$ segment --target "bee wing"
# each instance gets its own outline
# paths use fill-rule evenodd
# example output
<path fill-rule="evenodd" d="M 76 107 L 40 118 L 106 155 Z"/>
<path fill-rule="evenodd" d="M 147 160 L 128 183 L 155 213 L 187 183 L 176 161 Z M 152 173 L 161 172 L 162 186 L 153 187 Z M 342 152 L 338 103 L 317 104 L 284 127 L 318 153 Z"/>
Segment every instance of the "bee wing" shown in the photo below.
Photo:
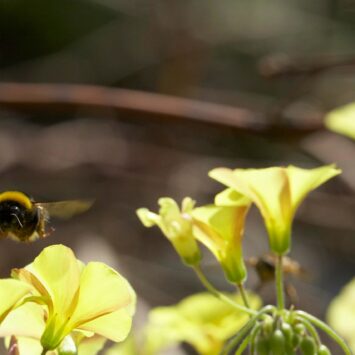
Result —
<path fill-rule="evenodd" d="M 66 201 L 52 202 L 39 203 L 35 203 L 35 205 L 42 207 L 45 211 L 50 217 L 55 217 L 63 219 L 67 219 L 73 216 L 84 212 L 88 210 L 93 204 L 95 200 L 70 200 Z"/>

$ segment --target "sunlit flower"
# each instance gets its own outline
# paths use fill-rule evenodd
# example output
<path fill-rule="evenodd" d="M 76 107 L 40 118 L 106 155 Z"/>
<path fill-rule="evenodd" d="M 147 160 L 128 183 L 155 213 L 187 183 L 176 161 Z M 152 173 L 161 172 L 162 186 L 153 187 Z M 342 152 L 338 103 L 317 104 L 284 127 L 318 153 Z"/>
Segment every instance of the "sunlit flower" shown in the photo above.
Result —
<path fill-rule="evenodd" d="M 177 252 L 185 263 L 188 265 L 194 265 L 198 264 L 201 258 L 200 251 L 192 231 L 192 220 L 190 214 L 194 207 L 195 201 L 187 197 L 183 199 L 181 210 L 175 201 L 170 198 L 160 198 L 158 202 L 160 206 L 159 214 L 154 213 L 145 208 L 141 208 L 137 210 L 137 214 L 144 226 L 149 227 L 156 225 L 160 228 L 163 233 L 172 244 Z"/>
<path fill-rule="evenodd" d="M 329 307 L 327 315 L 328 322 L 332 328 L 340 334 L 348 343 L 353 352 L 355 352 L 355 277 L 342 289 L 338 296 L 334 298 Z"/>
<path fill-rule="evenodd" d="M 243 200 L 240 206 L 222 206 L 210 205 L 197 208 L 192 211 L 192 215 L 194 219 L 194 236 L 211 251 L 220 263 L 228 280 L 233 283 L 242 284 L 245 280 L 247 275 L 242 252 L 242 241 L 244 230 L 245 218 L 249 209 L 250 201 Z M 219 201 L 227 199 L 223 194 L 219 196 Z M 233 200 L 228 202 L 232 204 Z"/>
<path fill-rule="evenodd" d="M 281 255 L 285 254 L 289 251 L 291 242 L 291 231 L 292 223 L 296 210 L 307 194 L 331 178 L 342 172 L 333 165 L 329 165 L 313 169 L 302 169 L 294 166 L 282 167 L 275 167 L 260 169 L 239 169 L 233 170 L 225 168 L 218 168 L 210 171 L 209 176 L 244 195 L 254 202 L 259 209 L 264 219 L 269 236 L 270 246 L 273 252 Z"/>
<path fill-rule="evenodd" d="M 327 114 L 325 120 L 325 124 L 327 127 L 329 129 L 340 134 L 347 136 L 355 140 L 355 103 L 351 103 L 344 106 L 337 108 L 333 110 Z"/>
<path fill-rule="evenodd" d="M 97 262 L 91 262 L 85 265 L 76 259 L 71 249 L 61 245 L 54 245 L 44 249 L 33 263 L 22 269 L 14 269 L 13 276 L 31 285 L 33 289 L 34 296 L 27 298 L 28 302 L 33 302 L 46 306 L 36 310 L 37 314 L 44 310 L 44 316 L 39 317 L 38 328 L 41 323 L 40 319 L 46 319 L 41 339 L 42 348 L 49 350 L 57 348 L 65 337 L 73 331 L 80 331 L 89 336 L 97 334 L 117 342 L 125 339 L 130 329 L 135 306 L 135 294 L 127 280 L 114 270 L 103 263 Z M 21 324 L 23 313 L 11 324 Z M 17 334 L 15 328 L 13 334 Z"/>
<path fill-rule="evenodd" d="M 0 325 L 4 321 L 11 311 L 17 307 L 25 296 L 29 295 L 31 290 L 30 286 L 20 281 L 11 279 L 1 279 L 0 282 Z"/>
<path fill-rule="evenodd" d="M 140 349 L 144 349 L 144 354 L 156 354 L 163 350 L 168 348 L 181 342 L 188 342 L 200 355 L 216 355 L 220 353 L 226 341 L 240 330 L 249 318 L 246 313 L 239 311 L 208 293 L 199 293 L 188 297 L 175 305 L 166 307 L 159 307 L 152 310 L 149 315 L 149 319 L 145 334 L 145 342 L 141 345 Z M 261 304 L 260 299 L 255 295 L 249 294 L 251 309 L 258 309 Z M 243 304 L 242 297 L 229 294 L 225 294 L 233 299 L 236 303 Z"/>

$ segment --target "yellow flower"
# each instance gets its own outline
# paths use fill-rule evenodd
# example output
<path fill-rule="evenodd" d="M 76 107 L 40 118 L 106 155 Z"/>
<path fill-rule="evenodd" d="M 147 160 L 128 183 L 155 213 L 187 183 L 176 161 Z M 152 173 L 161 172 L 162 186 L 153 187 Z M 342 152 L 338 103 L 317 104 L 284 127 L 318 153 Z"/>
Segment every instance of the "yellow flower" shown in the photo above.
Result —
<path fill-rule="evenodd" d="M 355 352 L 355 278 L 350 281 L 332 301 L 329 306 L 327 314 L 327 318 L 329 325 L 343 337 L 348 343 L 353 352 Z"/>
<path fill-rule="evenodd" d="M 11 312 L 20 304 L 22 300 L 25 296 L 30 295 L 31 287 L 24 283 L 20 281 L 11 279 L 1 279 L 0 282 L 0 323 L 2 323 Z"/>
<path fill-rule="evenodd" d="M 192 219 L 190 214 L 194 207 L 195 201 L 187 197 L 183 199 L 182 203 L 181 212 L 176 202 L 170 198 L 160 198 L 158 202 L 160 206 L 159 214 L 154 213 L 145 208 L 141 208 L 137 210 L 137 214 L 144 226 L 149 227 L 156 225 L 160 228 L 162 232 L 172 244 L 176 251 L 187 265 L 195 265 L 199 263 L 201 258 L 201 253 L 192 232 Z"/>
<path fill-rule="evenodd" d="M 355 140 L 355 103 L 350 103 L 350 104 L 337 108 L 332 111 L 328 113 L 325 119 L 325 124 L 327 127 L 329 129 L 340 134 L 347 136 Z"/>
<path fill-rule="evenodd" d="M 144 344 L 141 344 L 140 349 L 144 349 L 144 354 L 156 354 L 180 342 L 188 342 L 200 355 L 215 355 L 220 354 L 226 341 L 240 330 L 249 319 L 248 315 L 221 301 L 209 293 L 204 292 L 193 295 L 186 298 L 177 304 L 166 307 L 158 307 L 152 310 L 149 314 L 149 320 L 146 328 Z M 249 294 L 251 309 L 257 309 L 262 305 L 259 297 L 253 294 Z M 243 304 L 241 297 L 230 294 L 225 294 L 237 303 Z"/>
<path fill-rule="evenodd" d="M 78 260 L 70 249 L 62 245 L 54 245 L 44 249 L 33 263 L 22 269 L 14 270 L 13 276 L 32 286 L 34 295 L 26 300 L 30 302 L 35 302 L 44 306 L 46 323 L 41 338 L 41 343 L 44 349 L 49 350 L 57 348 L 65 337 L 73 331 L 80 331 L 89 336 L 97 334 L 117 342 L 125 339 L 130 329 L 135 306 L 135 294 L 127 280 L 114 270 L 103 263 L 97 262 L 90 262 L 86 266 Z"/>
<path fill-rule="evenodd" d="M 245 218 L 249 209 L 250 203 L 248 200 L 243 200 L 240 206 L 235 201 L 233 207 L 233 201 L 229 200 L 229 206 L 221 206 L 211 205 L 197 208 L 192 211 L 192 215 L 195 223 L 194 232 L 195 237 L 209 249 L 215 256 L 220 263 L 228 280 L 233 283 L 242 284 L 245 280 L 247 275 L 242 252 L 242 241 L 244 230 Z M 222 192 L 216 200 L 226 202 L 227 197 Z"/>
<path fill-rule="evenodd" d="M 244 195 L 254 202 L 262 214 L 269 235 L 269 239 L 271 250 L 277 254 L 281 255 L 285 254 L 289 251 L 291 242 L 291 231 L 292 223 L 296 210 L 307 194 L 331 178 L 342 172 L 333 165 L 329 165 L 313 169 L 302 169 L 294 166 L 282 167 L 275 167 L 260 169 L 239 169 L 233 170 L 225 168 L 218 168 L 210 171 L 209 176 Z"/>

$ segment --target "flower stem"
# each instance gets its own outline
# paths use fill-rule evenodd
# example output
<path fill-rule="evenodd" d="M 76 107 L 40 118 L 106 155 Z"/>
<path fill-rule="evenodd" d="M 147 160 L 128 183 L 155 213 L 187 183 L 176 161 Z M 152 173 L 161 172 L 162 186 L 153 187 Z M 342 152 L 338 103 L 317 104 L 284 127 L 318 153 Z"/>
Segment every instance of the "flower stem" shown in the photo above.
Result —
<path fill-rule="evenodd" d="M 194 266 L 193 268 L 197 276 L 206 289 L 219 299 L 230 305 L 239 311 L 242 311 L 247 313 L 251 315 L 255 315 L 257 312 L 253 310 L 247 308 L 235 302 L 230 298 L 219 291 L 210 283 L 199 266 Z"/>
<path fill-rule="evenodd" d="M 245 336 L 249 335 L 250 332 L 253 332 L 253 329 L 256 323 L 261 316 L 274 310 L 275 308 L 274 306 L 268 305 L 263 308 L 252 317 L 250 319 L 244 326 L 236 335 L 236 336 L 227 343 L 221 353 L 221 355 L 228 355 L 238 344 Z"/>
<path fill-rule="evenodd" d="M 278 309 L 281 310 L 285 308 L 284 294 L 283 275 L 283 257 L 282 255 L 278 255 L 276 256 L 275 275 L 276 289 L 277 303 Z"/>
<path fill-rule="evenodd" d="M 301 318 L 305 319 L 310 322 L 323 331 L 337 343 L 342 349 L 346 355 L 352 355 L 352 353 L 350 349 L 344 340 L 330 327 L 328 325 L 317 318 L 303 311 L 296 311 L 296 314 Z"/>
<path fill-rule="evenodd" d="M 321 345 L 321 341 L 317 332 L 317 331 L 311 323 L 306 319 L 301 317 L 297 317 L 297 318 L 306 328 L 316 342 L 318 347 Z"/>
<path fill-rule="evenodd" d="M 243 302 L 245 306 L 245 307 L 250 308 L 250 305 L 247 294 L 245 291 L 245 289 L 243 285 L 244 284 L 237 284 L 237 287 L 243 300 Z"/>
<path fill-rule="evenodd" d="M 43 349 L 41 353 L 41 355 L 46 355 L 46 354 L 48 350 L 44 348 Z"/>

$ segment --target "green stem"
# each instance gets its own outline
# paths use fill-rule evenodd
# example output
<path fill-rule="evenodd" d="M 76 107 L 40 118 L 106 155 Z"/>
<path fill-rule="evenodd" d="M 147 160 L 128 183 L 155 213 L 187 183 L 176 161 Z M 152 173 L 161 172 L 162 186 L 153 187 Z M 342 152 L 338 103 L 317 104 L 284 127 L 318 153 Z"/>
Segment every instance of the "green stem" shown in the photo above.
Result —
<path fill-rule="evenodd" d="M 250 308 L 251 308 L 250 305 L 247 294 L 245 291 L 245 289 L 243 285 L 244 284 L 237 284 L 237 287 L 243 300 L 243 304 L 244 302 L 245 307 Z"/>
<path fill-rule="evenodd" d="M 197 276 L 206 289 L 219 299 L 227 303 L 239 311 L 242 311 L 247 313 L 251 315 L 253 315 L 257 313 L 256 311 L 249 309 L 235 302 L 230 298 L 219 291 L 210 283 L 199 266 L 194 266 L 193 268 Z"/>
<path fill-rule="evenodd" d="M 310 334 L 316 342 L 318 347 L 321 345 L 321 341 L 319 335 L 317 331 L 311 323 L 307 320 L 305 318 L 297 317 L 296 319 L 302 323 L 306 328 Z"/>
<path fill-rule="evenodd" d="M 285 308 L 284 294 L 283 275 L 283 256 L 281 255 L 277 255 L 276 257 L 275 274 L 276 289 L 277 303 L 278 309 L 281 310 Z"/>
<path fill-rule="evenodd" d="M 351 350 L 346 343 L 333 329 L 323 322 L 317 318 L 303 311 L 296 311 L 296 314 L 301 318 L 305 319 L 310 322 L 323 331 L 337 343 L 342 349 L 346 355 L 352 355 L 352 351 Z"/>
<path fill-rule="evenodd" d="M 48 350 L 44 348 L 43 349 L 41 353 L 41 355 L 46 355 L 46 354 Z"/>
<path fill-rule="evenodd" d="M 246 349 L 250 341 L 251 337 L 249 334 L 248 336 L 246 336 L 240 345 L 235 353 L 235 355 L 242 355 L 244 350 Z"/>
<path fill-rule="evenodd" d="M 257 336 L 259 332 L 261 327 L 261 323 L 259 322 L 252 330 L 250 334 L 250 355 L 254 355 L 255 351 L 255 341 Z"/>
<path fill-rule="evenodd" d="M 230 340 L 221 353 L 221 355 L 228 355 L 238 344 L 243 338 L 245 336 L 252 330 L 256 322 L 261 316 L 274 310 L 275 308 L 274 306 L 268 305 L 263 308 L 251 318 L 237 334 L 232 340 Z"/>

